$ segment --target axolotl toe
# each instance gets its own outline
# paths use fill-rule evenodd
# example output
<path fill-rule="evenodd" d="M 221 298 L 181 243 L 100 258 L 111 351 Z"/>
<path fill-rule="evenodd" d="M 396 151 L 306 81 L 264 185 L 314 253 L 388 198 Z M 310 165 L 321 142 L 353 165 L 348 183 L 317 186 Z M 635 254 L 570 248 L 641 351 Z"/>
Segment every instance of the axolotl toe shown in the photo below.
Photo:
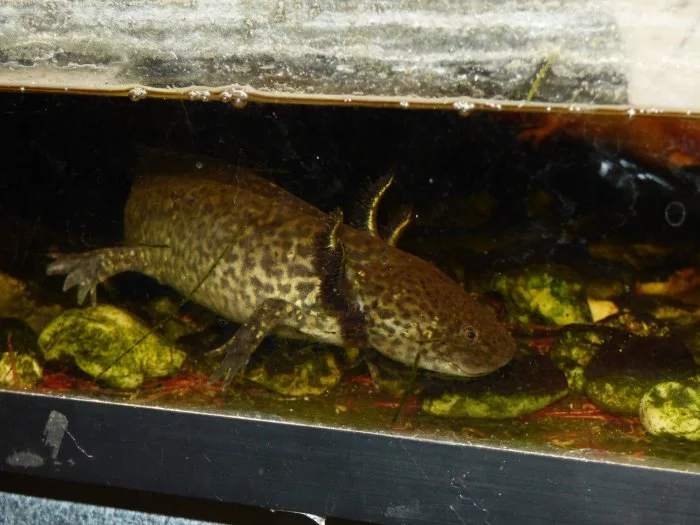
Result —
<path fill-rule="evenodd" d="M 265 336 L 271 333 L 343 346 L 371 347 L 395 361 L 440 373 L 463 377 L 487 374 L 510 362 L 517 344 L 491 310 L 480 303 L 434 265 L 395 247 L 381 239 L 371 221 L 366 231 L 345 225 L 340 211 L 327 214 L 264 179 L 209 159 L 196 171 L 194 159 L 154 154 L 141 176 L 134 183 L 125 208 L 125 245 L 59 257 L 48 266 L 47 274 L 66 274 L 64 290 L 77 285 L 79 303 L 90 295 L 94 303 L 97 284 L 122 271 L 137 271 L 170 286 L 185 296 L 242 326 L 223 348 L 227 356 L 215 378 L 229 379 L 243 366 Z"/>

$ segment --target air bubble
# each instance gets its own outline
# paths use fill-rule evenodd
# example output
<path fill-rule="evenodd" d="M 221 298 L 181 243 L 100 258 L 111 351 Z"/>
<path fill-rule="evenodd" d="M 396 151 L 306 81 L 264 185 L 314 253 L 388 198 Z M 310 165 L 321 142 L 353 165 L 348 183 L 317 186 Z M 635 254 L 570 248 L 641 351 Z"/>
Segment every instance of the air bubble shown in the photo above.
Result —
<path fill-rule="evenodd" d="M 20 92 L 24 93 L 25 91 L 25 87 L 23 86 L 22 85 L 19 89 Z"/>
<path fill-rule="evenodd" d="M 210 92 L 206 90 L 192 90 L 188 92 L 188 96 L 189 100 L 193 101 L 197 101 L 206 102 L 210 99 Z"/>
<path fill-rule="evenodd" d="M 129 99 L 135 102 L 147 98 L 147 90 L 142 87 L 133 87 L 128 93 Z"/>
<path fill-rule="evenodd" d="M 195 168 L 198 170 L 202 170 L 204 166 L 204 163 L 201 161 L 197 161 L 195 164 Z"/>
<path fill-rule="evenodd" d="M 667 223 L 672 227 L 680 227 L 685 221 L 687 216 L 687 212 L 684 204 L 678 201 L 672 201 L 667 204 L 664 212 L 664 216 Z"/>
<path fill-rule="evenodd" d="M 626 113 L 631 118 L 635 116 L 637 112 L 636 111 L 634 108 L 630 108 Z"/>
<path fill-rule="evenodd" d="M 248 94 L 242 90 L 239 89 L 231 91 L 231 99 L 233 107 L 240 109 L 244 108 L 248 102 Z"/>
<path fill-rule="evenodd" d="M 458 101 L 453 104 L 453 108 L 457 111 L 460 116 L 465 116 L 469 114 L 473 110 L 475 106 L 473 103 L 465 101 Z"/>
<path fill-rule="evenodd" d="M 404 109 L 410 108 L 409 107 L 409 102 L 405 100 L 401 100 L 399 103 L 399 106 Z"/>
<path fill-rule="evenodd" d="M 230 103 L 233 97 L 231 93 L 227 91 L 224 91 L 220 93 L 219 97 L 220 101 L 224 103 Z"/>

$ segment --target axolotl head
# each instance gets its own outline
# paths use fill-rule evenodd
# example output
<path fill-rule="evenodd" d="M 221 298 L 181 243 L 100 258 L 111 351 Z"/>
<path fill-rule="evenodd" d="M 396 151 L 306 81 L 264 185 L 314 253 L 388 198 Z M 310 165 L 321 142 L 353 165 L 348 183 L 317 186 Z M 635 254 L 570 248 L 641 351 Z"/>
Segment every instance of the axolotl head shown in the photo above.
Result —
<path fill-rule="evenodd" d="M 371 327 L 368 331 L 370 344 L 379 352 L 396 361 L 423 369 L 454 376 L 469 377 L 487 374 L 508 363 L 516 352 L 516 342 L 491 309 L 480 303 L 455 282 L 431 264 L 408 256 L 413 264 L 394 266 L 379 284 L 381 291 L 370 301 L 365 301 L 364 313 Z"/>

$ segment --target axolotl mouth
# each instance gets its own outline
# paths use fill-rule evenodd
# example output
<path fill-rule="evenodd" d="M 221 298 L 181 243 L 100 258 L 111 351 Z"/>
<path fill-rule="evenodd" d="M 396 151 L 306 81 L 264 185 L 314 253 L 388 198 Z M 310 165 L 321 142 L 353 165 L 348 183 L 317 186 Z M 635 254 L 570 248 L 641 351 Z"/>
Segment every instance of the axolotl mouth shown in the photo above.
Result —
<path fill-rule="evenodd" d="M 465 331 L 473 337 L 463 336 L 457 339 L 447 338 L 413 341 L 407 344 L 402 351 L 393 351 L 390 357 L 407 365 L 442 374 L 459 377 L 476 377 L 491 373 L 510 362 L 516 353 L 517 347 L 516 341 L 506 329 L 500 324 L 496 327 L 492 327 L 489 339 L 487 343 L 477 330 L 470 327 Z"/>
<path fill-rule="evenodd" d="M 502 341 L 507 344 L 496 347 L 484 344 L 476 344 L 459 346 L 449 343 L 441 344 L 435 343 L 418 352 L 416 365 L 420 368 L 447 375 L 462 377 L 474 377 L 488 374 L 500 368 L 510 362 L 515 354 L 517 346 L 514 340 L 510 337 L 510 341 Z"/>

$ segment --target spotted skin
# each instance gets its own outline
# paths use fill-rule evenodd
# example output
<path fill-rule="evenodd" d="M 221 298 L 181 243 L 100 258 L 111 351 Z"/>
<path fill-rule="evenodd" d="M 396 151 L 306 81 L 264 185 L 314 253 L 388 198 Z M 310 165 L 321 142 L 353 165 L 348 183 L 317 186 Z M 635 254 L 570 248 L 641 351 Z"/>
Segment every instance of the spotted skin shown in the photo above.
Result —
<path fill-rule="evenodd" d="M 510 361 L 515 351 L 515 341 L 490 311 L 432 264 L 387 244 L 375 235 L 344 225 L 341 212 L 326 214 L 275 185 L 250 173 L 240 173 L 212 161 L 199 173 L 193 173 L 179 162 L 162 163 L 134 183 L 125 210 L 125 246 L 61 257 L 48 266 L 48 274 L 67 274 L 64 290 L 77 285 L 80 302 L 89 295 L 94 300 L 95 285 L 121 271 L 137 271 L 152 277 L 232 321 L 244 324 L 223 349 L 229 356 L 216 378 L 237 371 L 268 333 L 338 345 L 372 347 L 389 358 L 413 366 L 458 376 L 485 375 Z"/>

